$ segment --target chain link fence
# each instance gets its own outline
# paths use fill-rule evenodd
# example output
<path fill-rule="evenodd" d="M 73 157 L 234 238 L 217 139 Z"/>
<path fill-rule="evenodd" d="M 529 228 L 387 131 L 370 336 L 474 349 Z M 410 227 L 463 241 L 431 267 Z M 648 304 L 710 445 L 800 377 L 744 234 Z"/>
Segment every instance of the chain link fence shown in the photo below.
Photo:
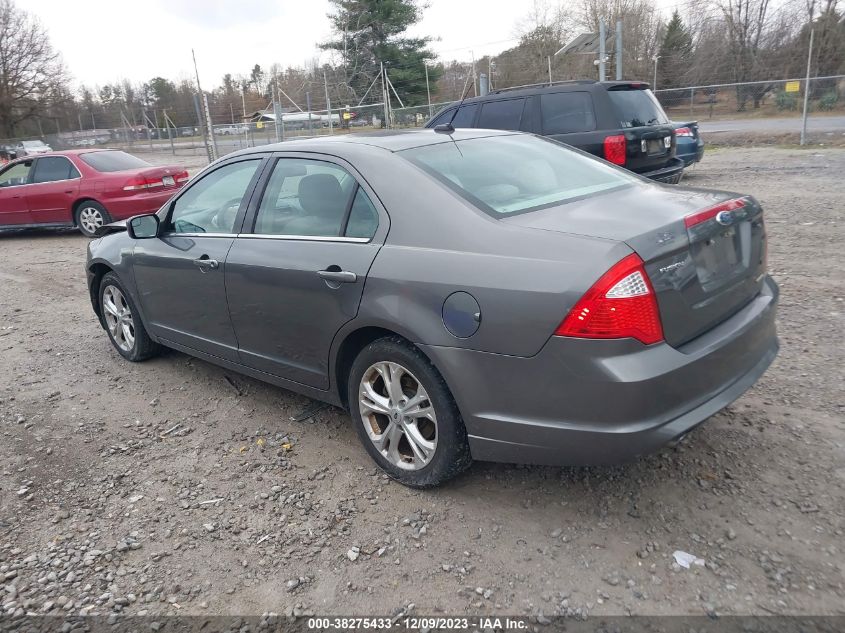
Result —
<path fill-rule="evenodd" d="M 721 84 L 656 90 L 655 94 L 670 117 L 674 120 L 699 119 L 724 119 L 797 117 L 802 115 L 804 98 L 808 84 L 807 79 L 784 79 L 782 80 Z M 809 81 L 808 110 L 810 114 L 845 113 L 845 75 L 812 78 Z"/>
<path fill-rule="evenodd" d="M 0 139 L 0 163 L 39 151 L 40 142 L 55 150 L 95 147 L 119 148 L 135 153 L 151 153 L 178 156 L 219 157 L 238 150 L 301 138 L 309 138 L 391 128 L 420 128 L 441 109 L 453 102 L 443 102 L 408 107 L 394 108 L 384 103 L 309 111 L 292 111 L 271 105 L 245 120 L 237 121 L 232 113 L 231 122 L 213 124 L 209 135 L 202 125 L 175 126 L 169 116 L 155 117 L 155 121 L 166 125 L 159 127 L 145 114 L 146 125 L 126 125 L 115 128 L 96 128 L 46 134 L 26 138 Z M 814 118 L 830 115 L 831 124 L 841 119 L 835 115 L 845 113 L 845 74 L 811 79 L 792 79 L 658 89 L 654 93 L 672 120 L 732 120 L 801 117 L 806 94 L 809 114 Z"/>

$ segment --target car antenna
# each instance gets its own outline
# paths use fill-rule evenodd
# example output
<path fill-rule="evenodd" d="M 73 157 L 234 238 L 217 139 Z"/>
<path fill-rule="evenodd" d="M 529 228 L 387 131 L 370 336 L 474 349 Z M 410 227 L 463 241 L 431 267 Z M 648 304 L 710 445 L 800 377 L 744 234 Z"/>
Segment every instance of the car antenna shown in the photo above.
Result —
<path fill-rule="evenodd" d="M 452 123 L 465 99 L 468 92 L 469 82 L 471 75 L 468 75 L 465 84 L 464 89 L 462 92 L 461 98 L 450 119 L 448 123 L 436 125 L 433 130 L 438 133 L 445 133 L 449 134 L 453 133 L 455 129 Z"/>

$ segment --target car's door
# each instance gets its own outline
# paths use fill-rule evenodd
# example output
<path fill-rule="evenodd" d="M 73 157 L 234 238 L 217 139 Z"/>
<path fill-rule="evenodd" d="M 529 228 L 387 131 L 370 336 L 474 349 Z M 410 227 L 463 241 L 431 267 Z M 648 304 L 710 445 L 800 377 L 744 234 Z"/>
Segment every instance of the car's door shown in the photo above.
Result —
<path fill-rule="evenodd" d="M 277 157 L 265 180 L 261 194 L 246 220 L 243 232 L 235 240 L 226 262 L 226 285 L 230 311 L 243 363 L 258 370 L 321 389 L 329 387 L 328 361 L 331 342 L 341 326 L 356 316 L 367 274 L 387 232 L 388 218 L 367 183 L 347 163 L 320 155 L 319 159 L 303 154 L 286 154 Z"/>
<path fill-rule="evenodd" d="M 72 206 L 79 192 L 81 176 L 78 170 L 66 156 L 48 156 L 35 159 L 31 184 L 27 188 L 27 198 L 30 212 L 35 223 L 70 223 L 72 219 Z"/>
<path fill-rule="evenodd" d="M 242 223 L 246 206 L 259 176 L 264 156 L 248 155 L 227 161 L 193 181 L 171 202 L 163 220 L 159 237 L 137 241 L 133 254 L 133 267 L 138 294 L 147 326 L 154 335 L 166 341 L 232 361 L 238 361 L 237 343 L 229 316 L 224 281 L 227 254 Z"/>
<path fill-rule="evenodd" d="M 29 211 L 26 194 L 29 187 L 29 182 L 33 163 L 32 159 L 11 164 L 0 170 L 0 226 L 21 225 L 33 224 L 32 217 Z"/>

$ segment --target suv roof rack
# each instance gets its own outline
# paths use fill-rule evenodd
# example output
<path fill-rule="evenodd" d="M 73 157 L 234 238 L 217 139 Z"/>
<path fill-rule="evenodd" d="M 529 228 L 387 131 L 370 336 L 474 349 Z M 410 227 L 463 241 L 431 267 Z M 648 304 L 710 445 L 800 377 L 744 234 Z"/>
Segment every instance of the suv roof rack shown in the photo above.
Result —
<path fill-rule="evenodd" d="M 565 80 L 550 82 L 546 82 L 508 87 L 494 90 L 489 92 L 489 94 L 498 94 L 510 91 L 532 88 L 548 87 L 565 84 L 592 84 L 599 83 L 595 80 L 591 79 L 574 79 L 572 80 Z"/>

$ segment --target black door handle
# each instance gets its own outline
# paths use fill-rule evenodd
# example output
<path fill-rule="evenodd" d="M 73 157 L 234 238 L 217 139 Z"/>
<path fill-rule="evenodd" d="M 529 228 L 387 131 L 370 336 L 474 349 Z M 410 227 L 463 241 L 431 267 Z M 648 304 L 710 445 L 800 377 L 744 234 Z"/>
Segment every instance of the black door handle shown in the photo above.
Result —
<path fill-rule="evenodd" d="M 343 283 L 353 283 L 357 281 L 357 275 L 353 272 L 341 270 L 337 267 L 333 266 L 328 269 L 317 271 L 319 276 L 328 282 Z"/>
<path fill-rule="evenodd" d="M 206 255 L 204 255 L 199 258 L 192 261 L 203 272 L 210 269 L 216 269 L 219 267 L 219 263 L 217 260 L 211 259 Z"/>

